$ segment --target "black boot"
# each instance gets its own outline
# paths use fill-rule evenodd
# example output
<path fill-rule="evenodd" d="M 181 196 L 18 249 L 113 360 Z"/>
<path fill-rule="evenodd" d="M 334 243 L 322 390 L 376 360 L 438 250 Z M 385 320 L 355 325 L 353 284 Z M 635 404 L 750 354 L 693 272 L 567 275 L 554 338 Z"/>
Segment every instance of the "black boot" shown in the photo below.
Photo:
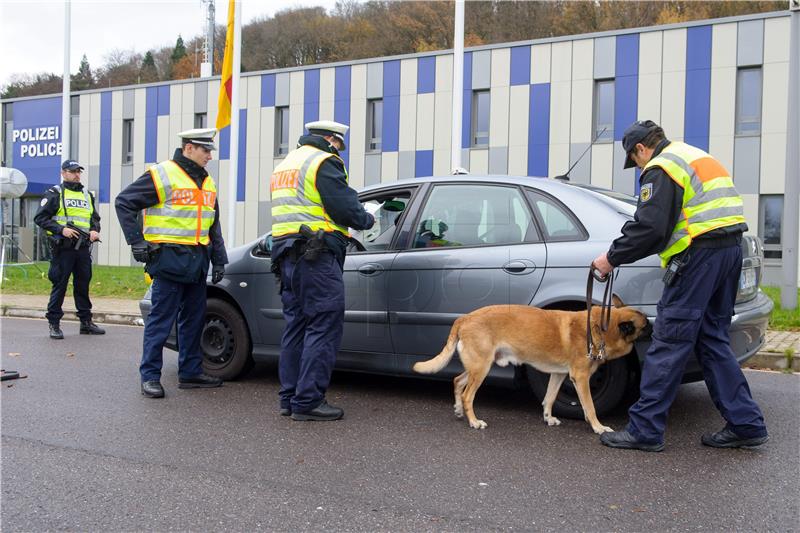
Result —
<path fill-rule="evenodd" d="M 296 421 L 332 421 L 341 419 L 345 412 L 340 408 L 328 404 L 325 399 L 321 404 L 310 411 L 302 413 L 292 411 L 290 417 Z"/>
<path fill-rule="evenodd" d="M 159 381 L 155 380 L 148 381 L 142 382 L 141 387 L 141 391 L 144 396 L 152 398 L 163 398 L 165 394 L 162 386 Z"/>
<path fill-rule="evenodd" d="M 99 335 L 105 334 L 105 330 L 99 327 L 90 320 L 81 321 L 80 330 L 80 334 Z"/>
<path fill-rule="evenodd" d="M 199 375 L 187 378 L 179 378 L 179 383 L 178 387 L 181 389 L 198 388 L 213 388 L 222 386 L 223 380 L 219 378 L 207 375 L 208 374 L 201 373 Z"/>
<path fill-rule="evenodd" d="M 52 339 L 64 339 L 64 336 L 59 324 L 57 323 L 49 323 L 49 337 Z"/>

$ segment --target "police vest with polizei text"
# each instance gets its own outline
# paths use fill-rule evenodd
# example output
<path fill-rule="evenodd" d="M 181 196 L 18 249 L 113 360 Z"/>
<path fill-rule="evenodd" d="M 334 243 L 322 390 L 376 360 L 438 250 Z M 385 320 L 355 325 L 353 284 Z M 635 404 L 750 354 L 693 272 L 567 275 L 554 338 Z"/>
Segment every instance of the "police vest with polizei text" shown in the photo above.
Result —
<path fill-rule="evenodd" d="M 350 234 L 347 227 L 336 224 L 325 210 L 316 184 L 317 174 L 320 166 L 326 159 L 339 156 L 308 145 L 304 145 L 289 153 L 284 160 L 275 168 L 270 181 L 272 228 L 273 237 L 300 233 L 300 226 L 304 224 L 314 231 L 321 229 L 327 232 L 339 231 L 349 238 Z M 345 180 L 349 179 L 345 169 Z"/>
<path fill-rule="evenodd" d="M 199 245 L 209 245 L 209 230 L 215 218 L 215 206 L 217 191 L 213 180 L 210 175 L 205 178 L 201 188 L 178 164 L 170 160 L 152 166 L 149 170 L 159 198 L 159 203 L 143 211 L 143 233 L 146 241 L 156 243 L 168 243 L 194 246 Z"/>
<path fill-rule="evenodd" d="M 665 267 L 671 257 L 680 253 L 690 246 L 693 238 L 715 229 L 745 223 L 742 198 L 735 189 L 733 180 L 728 171 L 714 158 L 703 150 L 681 142 L 671 142 L 660 154 L 649 161 L 642 171 L 645 172 L 652 167 L 658 166 L 683 189 L 681 218 L 677 223 L 665 248 L 660 254 L 662 267 Z"/>
<path fill-rule="evenodd" d="M 59 192 L 59 208 L 52 220 L 65 227 L 69 221 L 84 231 L 88 231 L 90 227 L 90 223 L 94 210 L 93 202 L 89 193 L 86 190 L 76 191 L 58 185 L 53 188 Z M 48 235 L 53 235 L 53 232 L 47 231 Z"/>

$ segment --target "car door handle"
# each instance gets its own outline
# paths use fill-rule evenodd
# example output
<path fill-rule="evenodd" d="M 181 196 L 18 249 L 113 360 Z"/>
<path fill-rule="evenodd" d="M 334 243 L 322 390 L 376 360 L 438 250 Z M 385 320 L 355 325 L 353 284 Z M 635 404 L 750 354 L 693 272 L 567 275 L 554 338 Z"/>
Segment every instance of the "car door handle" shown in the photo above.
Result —
<path fill-rule="evenodd" d="M 505 264 L 502 268 L 505 271 L 511 274 L 527 274 L 534 271 L 536 267 L 535 263 L 531 261 L 527 260 L 512 260 Z"/>
<path fill-rule="evenodd" d="M 359 273 L 366 276 L 370 276 L 379 274 L 383 272 L 384 270 L 383 266 L 379 264 L 372 264 L 368 263 L 361 266 L 357 269 Z"/>

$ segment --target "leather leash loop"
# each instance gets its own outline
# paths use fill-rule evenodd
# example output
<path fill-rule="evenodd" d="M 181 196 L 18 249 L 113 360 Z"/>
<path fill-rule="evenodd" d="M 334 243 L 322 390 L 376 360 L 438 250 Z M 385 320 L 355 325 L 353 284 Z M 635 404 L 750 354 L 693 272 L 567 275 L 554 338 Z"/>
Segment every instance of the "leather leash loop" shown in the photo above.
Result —
<path fill-rule="evenodd" d="M 601 361 L 605 358 L 605 334 L 609 328 L 611 320 L 611 311 L 613 295 L 613 271 L 604 276 L 600 275 L 594 265 L 590 263 L 589 270 L 589 274 L 587 280 L 586 299 L 587 317 L 587 331 L 586 335 L 587 343 L 587 357 L 592 360 Z M 601 334 L 597 348 L 597 353 L 595 353 L 595 348 L 591 333 L 591 319 L 593 286 L 594 280 L 606 284 L 603 297 L 601 304 L 600 325 Z"/>

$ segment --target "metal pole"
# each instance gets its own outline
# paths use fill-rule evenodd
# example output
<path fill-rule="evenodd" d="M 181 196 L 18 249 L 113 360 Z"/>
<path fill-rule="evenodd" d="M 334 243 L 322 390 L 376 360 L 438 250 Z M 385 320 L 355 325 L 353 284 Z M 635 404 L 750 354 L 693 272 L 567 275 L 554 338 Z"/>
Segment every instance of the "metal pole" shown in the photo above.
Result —
<path fill-rule="evenodd" d="M 64 50 L 63 67 L 62 94 L 61 140 L 61 152 L 62 160 L 69 159 L 70 153 L 70 117 L 71 113 L 70 104 L 70 42 L 71 20 L 71 0 L 66 0 L 65 4 L 64 23 L 64 42 L 63 46 Z"/>
<path fill-rule="evenodd" d="M 800 0 L 790 0 L 791 32 L 789 42 L 790 47 L 787 128 L 785 185 L 784 192 L 784 212 L 781 243 L 782 247 L 783 279 L 781 289 L 781 305 L 784 309 L 792 310 L 797 308 L 798 271 L 798 227 L 800 220 L 800 107 L 798 91 L 800 87 Z"/>
<path fill-rule="evenodd" d="M 233 51 L 231 106 L 230 141 L 229 177 L 230 183 L 228 205 L 228 228 L 227 247 L 235 247 L 237 204 L 239 127 L 239 86 L 241 55 L 241 10 L 242 2 L 236 0 L 234 10 L 234 28 Z"/>
<path fill-rule="evenodd" d="M 464 11 L 465 7 L 464 0 L 455 0 L 455 16 L 454 33 L 452 99 L 451 159 L 451 172 L 455 173 L 457 169 L 461 167 L 461 150 L 463 87 L 464 33 Z"/>

